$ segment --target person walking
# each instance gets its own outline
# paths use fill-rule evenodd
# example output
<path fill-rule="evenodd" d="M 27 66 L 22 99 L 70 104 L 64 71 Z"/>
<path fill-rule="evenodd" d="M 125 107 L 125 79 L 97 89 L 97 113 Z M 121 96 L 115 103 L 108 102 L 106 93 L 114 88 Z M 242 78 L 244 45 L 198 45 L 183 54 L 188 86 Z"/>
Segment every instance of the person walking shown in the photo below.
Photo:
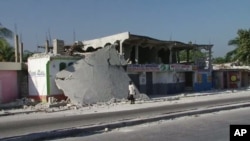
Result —
<path fill-rule="evenodd" d="M 128 91 L 128 99 L 131 100 L 131 104 L 135 104 L 135 99 L 136 91 L 135 86 L 134 86 L 132 81 L 129 82 Z"/>

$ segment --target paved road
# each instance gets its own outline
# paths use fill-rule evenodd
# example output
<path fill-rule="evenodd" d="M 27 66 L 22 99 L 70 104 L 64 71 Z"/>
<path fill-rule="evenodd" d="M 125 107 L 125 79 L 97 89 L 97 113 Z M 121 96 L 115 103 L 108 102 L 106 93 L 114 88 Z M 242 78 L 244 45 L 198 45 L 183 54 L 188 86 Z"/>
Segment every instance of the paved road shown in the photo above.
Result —
<path fill-rule="evenodd" d="M 229 128 L 230 124 L 250 124 L 250 107 L 244 108 L 207 114 L 196 116 L 185 117 L 179 118 L 172 120 L 162 121 L 146 124 L 136 126 L 120 128 L 107 132 L 103 132 L 98 134 L 94 134 L 90 135 L 82 134 L 76 137 L 67 138 L 54 140 L 52 141 L 91 141 L 117 141 L 115 140 L 124 141 L 134 141 L 138 140 L 145 141 L 229 141 Z"/>
<path fill-rule="evenodd" d="M 200 108 L 216 106 L 217 105 L 223 105 L 232 103 L 249 102 L 250 100 L 250 96 L 243 96 L 245 97 L 230 98 L 224 99 L 220 99 L 208 101 L 197 102 L 185 104 L 180 104 L 155 107 L 146 108 L 142 109 L 138 109 L 127 111 L 122 111 L 107 113 L 101 113 L 85 115 L 81 115 L 61 117 L 40 119 L 15 121 L 7 122 L 0 122 L 0 136 L 1 138 L 17 136 L 36 132 L 49 131 L 53 130 L 66 128 L 83 126 L 92 125 L 117 121 L 120 121 L 142 117 L 143 118 L 159 115 L 177 112 L 178 111 L 182 111 Z"/>

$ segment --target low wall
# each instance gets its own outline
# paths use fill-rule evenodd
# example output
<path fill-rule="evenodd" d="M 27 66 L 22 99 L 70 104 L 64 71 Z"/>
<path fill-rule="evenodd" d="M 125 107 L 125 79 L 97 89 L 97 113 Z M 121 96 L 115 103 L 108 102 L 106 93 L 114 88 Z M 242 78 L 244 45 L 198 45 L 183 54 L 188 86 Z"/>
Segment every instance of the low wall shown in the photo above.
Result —
<path fill-rule="evenodd" d="M 18 84 L 17 77 L 17 71 L 14 71 L 0 70 L 0 103 L 6 103 L 16 100 L 18 97 L 18 87 L 17 82 Z"/>

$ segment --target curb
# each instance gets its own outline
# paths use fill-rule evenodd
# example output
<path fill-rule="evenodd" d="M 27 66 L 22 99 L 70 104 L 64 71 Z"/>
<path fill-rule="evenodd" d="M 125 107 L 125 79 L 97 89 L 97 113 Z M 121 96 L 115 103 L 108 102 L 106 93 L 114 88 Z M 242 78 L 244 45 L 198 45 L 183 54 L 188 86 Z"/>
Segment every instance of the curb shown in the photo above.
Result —
<path fill-rule="evenodd" d="M 1 140 L 8 141 L 32 141 L 45 140 L 59 138 L 71 137 L 79 135 L 83 136 L 83 133 L 87 135 L 95 134 L 95 133 L 109 130 L 109 131 L 116 128 L 120 128 L 126 126 L 132 126 L 141 124 L 149 122 L 153 122 L 161 120 L 167 120 L 181 117 L 186 116 L 190 116 L 199 114 L 203 114 L 215 112 L 240 108 L 245 107 L 250 107 L 250 102 L 245 103 L 228 105 L 225 105 L 217 107 L 206 108 L 184 111 L 163 115 L 152 117 L 137 119 L 121 121 L 96 125 L 83 127 L 72 128 L 57 130 L 49 131 L 45 132 L 33 133 L 25 135 L 13 137 L 4 138 Z"/>
<path fill-rule="evenodd" d="M 0 114 L 0 118 L 2 116 L 7 116 L 19 114 L 28 114 L 38 112 L 40 111 L 35 110 L 33 111 L 28 111 L 14 112 L 7 112 Z"/>

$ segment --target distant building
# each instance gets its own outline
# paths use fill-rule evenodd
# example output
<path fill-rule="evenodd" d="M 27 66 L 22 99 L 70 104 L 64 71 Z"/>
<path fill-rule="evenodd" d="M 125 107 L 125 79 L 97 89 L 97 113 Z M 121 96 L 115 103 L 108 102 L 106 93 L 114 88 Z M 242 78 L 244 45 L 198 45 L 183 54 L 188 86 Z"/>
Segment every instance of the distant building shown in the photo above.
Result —
<path fill-rule="evenodd" d="M 228 64 L 224 64 L 214 65 L 213 68 L 213 76 L 212 74 L 213 80 L 213 87 L 216 89 L 233 89 L 244 88 L 249 87 L 250 83 L 250 67 L 246 66 L 235 66 L 230 63 L 226 63 Z"/>

